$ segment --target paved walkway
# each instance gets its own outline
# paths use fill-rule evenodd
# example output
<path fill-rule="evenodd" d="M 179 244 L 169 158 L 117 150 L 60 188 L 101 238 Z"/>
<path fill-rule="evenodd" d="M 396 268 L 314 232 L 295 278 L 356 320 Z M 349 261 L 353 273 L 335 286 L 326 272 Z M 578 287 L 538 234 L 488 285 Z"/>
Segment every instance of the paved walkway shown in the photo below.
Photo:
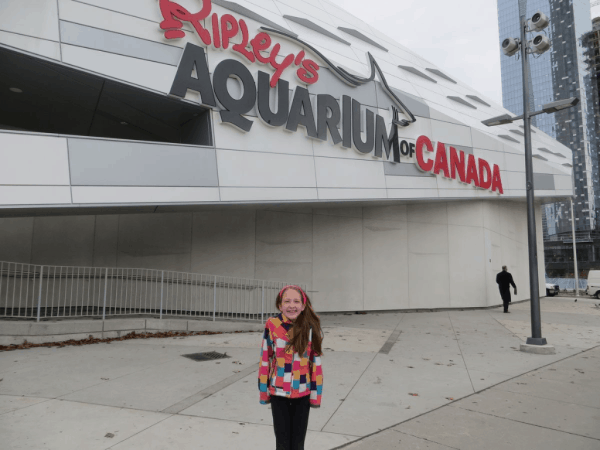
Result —
<path fill-rule="evenodd" d="M 487 389 L 353 443 L 342 447 L 348 450 L 399 449 L 407 450 L 418 449 L 443 450 L 457 449 L 470 450 L 490 449 L 499 450 L 526 449 L 530 450 L 567 449 L 596 450 L 600 448 L 600 347 L 597 347 Z"/>
<path fill-rule="evenodd" d="M 600 345 L 600 309 L 593 305 L 599 301 L 558 298 L 542 300 L 543 335 L 557 348 L 557 354 L 549 356 L 525 354 L 517 349 L 529 332 L 528 303 L 513 306 L 509 315 L 500 310 L 323 316 L 326 335 L 324 363 L 325 379 L 323 408 L 311 411 L 306 449 L 332 449 L 351 443 L 347 448 L 465 449 L 540 448 L 600 448 L 600 350 L 585 351 Z M 136 340 L 77 347 L 41 348 L 0 353 L 0 431 L 3 449 L 230 449 L 261 449 L 275 447 L 269 407 L 259 406 L 256 376 L 260 333 L 247 333 L 167 339 Z M 195 362 L 181 355 L 212 350 L 226 352 L 231 358 L 208 362 Z"/>

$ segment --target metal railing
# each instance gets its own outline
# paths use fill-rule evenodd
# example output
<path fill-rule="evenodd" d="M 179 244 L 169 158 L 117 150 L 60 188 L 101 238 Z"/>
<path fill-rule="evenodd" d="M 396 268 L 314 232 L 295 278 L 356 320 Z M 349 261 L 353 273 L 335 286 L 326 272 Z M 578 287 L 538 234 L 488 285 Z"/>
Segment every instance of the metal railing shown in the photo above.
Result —
<path fill-rule="evenodd" d="M 227 319 L 262 321 L 280 312 L 275 308 L 275 299 L 280 289 L 289 283 L 281 282 L 149 269 L 105 268 L 37 265 L 9 262 L 0 262 L 0 317 L 35 319 L 69 317 L 102 317 L 147 314 L 162 316 L 186 316 L 198 318 Z"/>
<path fill-rule="evenodd" d="M 550 278 L 546 277 L 546 283 L 548 283 L 559 286 L 560 291 L 575 291 L 575 278 Z M 581 291 L 585 291 L 587 284 L 587 279 L 583 279 L 579 278 L 579 288 Z"/>

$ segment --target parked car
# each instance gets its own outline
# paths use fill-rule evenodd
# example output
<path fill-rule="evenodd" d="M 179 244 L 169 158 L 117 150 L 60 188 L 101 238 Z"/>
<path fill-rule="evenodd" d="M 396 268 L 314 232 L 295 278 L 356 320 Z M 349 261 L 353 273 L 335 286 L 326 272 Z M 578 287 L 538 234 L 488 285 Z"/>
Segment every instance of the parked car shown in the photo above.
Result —
<path fill-rule="evenodd" d="M 586 290 L 586 294 L 594 296 L 600 300 L 600 270 L 590 270 L 588 274 L 587 285 Z"/>
<path fill-rule="evenodd" d="M 545 284 L 546 288 L 546 296 L 550 297 L 554 296 L 559 293 L 559 285 L 554 285 L 550 283 L 547 283 Z"/>

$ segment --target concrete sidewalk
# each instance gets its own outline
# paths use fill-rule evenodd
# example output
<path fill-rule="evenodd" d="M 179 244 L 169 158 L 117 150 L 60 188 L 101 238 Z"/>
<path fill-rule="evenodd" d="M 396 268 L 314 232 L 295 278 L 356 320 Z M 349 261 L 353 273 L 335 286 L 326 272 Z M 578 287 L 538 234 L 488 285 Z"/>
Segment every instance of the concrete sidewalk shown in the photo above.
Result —
<path fill-rule="evenodd" d="M 582 449 L 597 450 L 600 446 L 600 346 L 515 378 L 378 433 L 342 447 L 349 450 L 394 449 L 419 449 L 446 450 L 453 449 L 476 450 L 487 448 L 500 450 L 525 449 L 531 450 L 564 449 Z"/>
<path fill-rule="evenodd" d="M 536 421 L 532 408 L 539 408 L 541 419 L 556 422 L 553 429 L 581 440 L 569 442 L 569 448 L 600 448 L 598 429 L 600 373 L 597 350 L 577 355 L 600 344 L 600 312 L 592 300 L 542 299 L 543 334 L 557 349 L 556 355 L 531 355 L 517 350 L 529 332 L 529 312 L 527 303 L 512 306 L 510 314 L 503 314 L 500 308 L 493 310 L 322 316 L 326 335 L 324 363 L 325 381 L 322 408 L 311 411 L 306 449 L 333 449 L 373 434 L 347 448 L 505 448 L 510 441 L 512 448 L 566 448 L 559 439 L 544 440 L 546 447 L 529 447 L 545 424 L 534 422 L 525 426 L 527 412 Z M 0 432 L 5 449 L 187 449 L 274 448 L 270 408 L 258 405 L 257 366 L 261 332 L 166 339 L 137 340 L 77 347 L 31 349 L 0 353 Z M 225 352 L 232 358 L 206 362 L 195 362 L 181 355 L 211 350 Z M 537 379 L 537 370 L 558 361 L 556 372 L 547 367 L 541 370 L 543 381 L 524 384 L 517 377 Z M 540 399 L 540 404 L 522 403 L 517 403 L 530 398 Z M 488 419 L 479 426 L 475 416 L 479 413 Z M 567 423 L 570 415 L 576 415 L 578 424 Z M 537 428 L 530 437 L 526 427 Z M 569 376 L 569 363 L 577 366 Z M 401 423 L 399 432 L 391 428 Z"/>

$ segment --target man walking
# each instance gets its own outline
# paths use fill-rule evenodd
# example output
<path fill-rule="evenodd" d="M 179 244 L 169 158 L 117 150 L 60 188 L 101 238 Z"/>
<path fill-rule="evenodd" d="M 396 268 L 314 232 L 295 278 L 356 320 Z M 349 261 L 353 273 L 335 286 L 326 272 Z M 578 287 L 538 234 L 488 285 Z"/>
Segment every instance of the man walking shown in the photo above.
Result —
<path fill-rule="evenodd" d="M 499 286 L 499 290 L 503 301 L 504 309 L 504 313 L 509 313 L 508 306 L 511 301 L 510 285 L 512 285 L 514 289 L 514 294 L 517 295 L 517 289 L 512 276 L 507 270 L 507 266 L 502 266 L 502 272 L 497 274 L 496 281 Z"/>

